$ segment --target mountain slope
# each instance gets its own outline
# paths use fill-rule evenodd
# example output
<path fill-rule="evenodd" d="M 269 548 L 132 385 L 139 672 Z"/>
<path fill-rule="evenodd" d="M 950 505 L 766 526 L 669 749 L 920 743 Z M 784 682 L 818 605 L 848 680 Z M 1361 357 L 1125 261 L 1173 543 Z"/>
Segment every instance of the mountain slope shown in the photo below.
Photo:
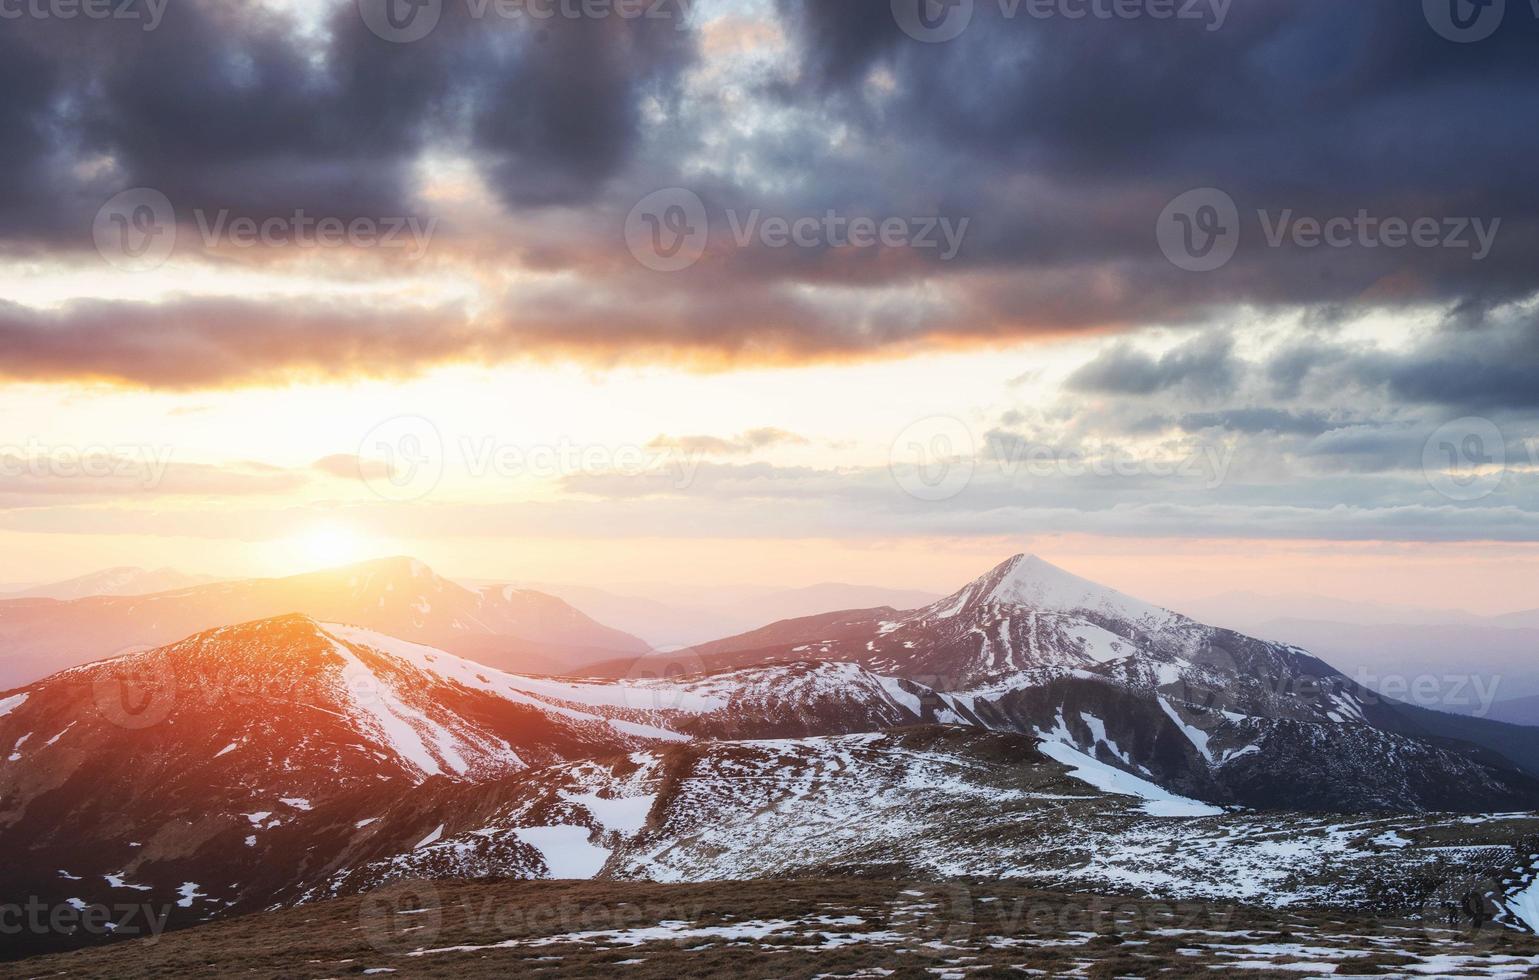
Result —
<path fill-rule="evenodd" d="M 291 826 L 313 810 L 351 812 L 353 799 L 381 792 L 396 796 L 429 779 L 476 784 L 565 760 L 622 752 L 687 736 L 598 714 L 554 697 L 548 699 L 517 689 L 520 680 L 451 655 L 350 628 L 324 626 L 295 615 L 204 632 L 169 646 L 70 669 L 21 690 L 0 694 L 0 845 L 6 856 L 8 887 L 55 901 L 166 903 L 175 925 L 251 900 L 247 889 L 276 873 L 288 882 L 312 845 Z"/>
<path fill-rule="evenodd" d="M 797 661 L 687 677 L 606 681 L 511 675 L 417 643 L 293 616 L 207 631 L 163 648 L 72 669 L 0 697 L 0 828 L 8 887 L 54 906 L 162 908 L 172 928 L 288 902 L 348 893 L 411 877 L 604 877 L 669 881 L 844 873 L 949 878 L 1005 875 L 1059 886 L 1244 901 L 1424 902 L 1433 875 L 1505 874 L 1519 880 L 1517 839 L 1539 828 L 1532 818 L 1227 813 L 1170 791 L 1179 782 L 1154 762 L 1198 756 L 1240 761 L 1237 771 L 1270 786 L 1262 759 L 1290 758 L 1286 785 L 1315 786 L 1321 772 L 1380 806 L 1382 785 L 1363 782 L 1366 768 L 1390 769 L 1397 792 L 1430 794 L 1419 782 L 1443 782 L 1465 793 L 1460 806 L 1472 810 L 1511 791 L 1437 756 L 1439 749 L 1359 724 L 1241 717 L 1249 748 L 1221 729 L 1207 740 L 1167 701 L 1142 714 L 1148 691 L 1095 674 L 1017 690 L 1054 713 L 1039 735 L 1016 727 L 1039 706 L 940 691 L 843 662 Z M 1340 727 L 1359 729 L 1357 759 L 1327 740 Z M 1114 714 L 1094 699 L 1109 691 L 1129 699 L 1132 710 Z M 35 951 L 91 937 L 27 936 Z M 1087 685 L 1076 700 L 1053 684 Z M 1403 838 L 1422 850 L 1381 844 Z"/>
<path fill-rule="evenodd" d="M 510 587 L 488 587 L 474 592 L 440 577 L 420 562 L 402 557 L 287 578 L 232 581 L 146 596 L 123 597 L 101 596 L 67 601 L 32 599 L 0 601 L 0 649 L 8 654 L 0 664 L 0 688 L 26 683 L 65 668 L 132 649 L 154 646 L 223 625 L 299 613 L 321 621 L 354 623 L 456 652 L 496 667 L 530 671 L 561 671 L 584 663 L 643 654 L 650 648 L 641 640 L 601 625 L 555 597 Z"/>
<path fill-rule="evenodd" d="M 1297 646 L 1263 641 L 1201 623 L 1080 578 L 1035 557 L 1015 556 L 941 601 L 912 612 L 854 610 L 783 622 L 696 649 L 701 662 L 716 667 L 809 656 L 854 663 L 879 674 L 904 677 L 934 689 L 996 727 L 1044 734 L 1175 791 L 1215 803 L 1336 809 L 1518 808 L 1539 805 L 1539 780 L 1502 754 L 1514 741 L 1489 725 L 1439 724 L 1367 690 Z"/>
<path fill-rule="evenodd" d="M 1014 879 L 1052 887 L 1282 906 L 1300 904 L 1406 913 L 1424 909 L 1432 893 L 1452 879 L 1528 878 L 1526 847 L 1539 822 L 1532 814 L 1474 820 L 1444 814 L 1347 819 L 1297 814 L 1207 811 L 1207 815 L 1174 819 L 1149 812 L 1163 801 L 1157 788 L 1130 782 L 1098 789 L 1108 772 L 1084 756 L 1049 757 L 1034 739 L 1008 733 L 934 727 L 828 738 L 679 744 L 618 757 L 557 766 L 500 783 L 488 792 L 438 782 L 390 805 L 361 831 L 340 828 L 325 850 L 338 855 L 335 870 L 301 889 L 300 898 L 314 900 L 376 889 L 394 882 L 478 878 L 608 878 L 670 882 L 847 875 L 936 880 Z"/>

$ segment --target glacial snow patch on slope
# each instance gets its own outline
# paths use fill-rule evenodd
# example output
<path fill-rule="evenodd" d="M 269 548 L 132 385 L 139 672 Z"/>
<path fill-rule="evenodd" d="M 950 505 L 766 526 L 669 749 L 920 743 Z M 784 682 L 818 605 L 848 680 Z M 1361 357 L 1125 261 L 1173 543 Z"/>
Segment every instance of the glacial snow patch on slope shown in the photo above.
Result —
<path fill-rule="evenodd" d="M 1152 816 L 1171 817 L 1202 817 L 1224 814 L 1224 809 L 1174 794 L 1151 782 L 1096 760 L 1078 749 L 1060 713 L 1055 730 L 1039 733 L 1043 739 L 1038 748 L 1043 754 L 1068 767 L 1072 776 L 1104 792 L 1136 797 L 1144 800 L 1143 810 Z"/>

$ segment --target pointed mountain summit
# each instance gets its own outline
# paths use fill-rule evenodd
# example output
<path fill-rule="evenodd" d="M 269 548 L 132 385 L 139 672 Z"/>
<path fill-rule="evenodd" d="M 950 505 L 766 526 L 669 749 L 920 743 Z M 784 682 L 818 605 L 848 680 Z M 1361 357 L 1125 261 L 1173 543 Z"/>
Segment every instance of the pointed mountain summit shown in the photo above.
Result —
<path fill-rule="evenodd" d="M 743 664 L 777 656 L 853 659 L 876 672 L 908 677 L 943 690 L 971 692 L 1043 681 L 1067 671 L 1094 669 L 1143 654 L 1167 662 L 1169 658 L 1151 649 L 1157 637 L 1168 651 L 1190 645 L 1185 635 L 1205 628 L 1184 617 L 1073 574 L 1032 554 L 1009 558 L 940 601 L 910 612 L 890 609 L 855 610 L 783 622 L 698 648 L 708 663 Z"/>
<path fill-rule="evenodd" d="M 697 648 L 701 662 L 715 668 L 795 659 L 853 661 L 878 675 L 899 677 L 931 688 L 956 712 L 969 712 L 989 727 L 1037 734 L 1094 764 L 1112 766 L 1184 795 L 1214 803 L 1330 809 L 1463 808 L 1475 797 L 1494 807 L 1539 798 L 1539 756 L 1510 761 L 1507 735 L 1488 726 L 1459 733 L 1475 744 L 1457 743 L 1411 708 L 1379 697 L 1300 648 L 1211 627 L 1072 574 L 1035 556 L 1016 555 L 934 604 L 915 610 L 852 610 L 787 621 Z"/>
<path fill-rule="evenodd" d="M 931 607 L 945 607 L 948 602 L 964 606 L 978 602 L 1024 607 L 1040 612 L 1069 613 L 1079 611 L 1094 612 L 1132 622 L 1163 623 L 1178 618 L 1176 614 L 1071 573 L 1035 555 L 1019 554 L 1003 562 L 947 599 Z"/>

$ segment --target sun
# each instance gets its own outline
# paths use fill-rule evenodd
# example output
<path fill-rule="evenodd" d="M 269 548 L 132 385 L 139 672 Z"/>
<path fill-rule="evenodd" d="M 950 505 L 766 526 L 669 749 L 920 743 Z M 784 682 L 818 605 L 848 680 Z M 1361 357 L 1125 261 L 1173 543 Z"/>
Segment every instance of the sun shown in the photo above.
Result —
<path fill-rule="evenodd" d="M 367 542 L 351 528 L 340 524 L 326 523 L 313 526 L 300 533 L 292 540 L 291 553 L 293 560 L 309 569 L 332 567 L 354 563 L 366 557 Z"/>

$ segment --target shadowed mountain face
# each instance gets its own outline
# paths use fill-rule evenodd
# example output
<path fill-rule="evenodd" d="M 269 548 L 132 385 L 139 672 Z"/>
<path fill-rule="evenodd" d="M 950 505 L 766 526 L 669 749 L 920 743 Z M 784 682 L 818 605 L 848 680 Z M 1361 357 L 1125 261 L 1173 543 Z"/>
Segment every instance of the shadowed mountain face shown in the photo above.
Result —
<path fill-rule="evenodd" d="M 1187 794 L 1220 803 L 1326 809 L 1454 808 L 1532 804 L 1539 770 L 1539 739 L 1509 726 L 1420 711 L 1372 693 L 1300 648 L 1208 626 L 1073 575 L 1033 556 L 1015 556 L 937 603 L 906 613 L 887 608 L 839 612 L 782 622 L 692 650 L 705 666 L 726 667 L 808 656 L 856 663 L 878 674 L 905 677 L 932 689 L 992 725 L 1053 736 L 1074 748 Z"/>
<path fill-rule="evenodd" d="M 98 596 L 66 601 L 38 599 L 0 600 L 0 689 L 30 682 L 61 669 L 138 648 L 153 647 L 220 626 L 298 613 L 323 621 L 352 623 L 473 657 L 492 666 L 534 672 L 560 672 L 623 655 L 636 656 L 650 649 L 641 639 L 601 625 L 564 602 L 546 594 L 500 585 L 472 591 L 438 576 L 420 562 L 401 557 L 286 578 L 233 581 L 144 596 Z"/>

